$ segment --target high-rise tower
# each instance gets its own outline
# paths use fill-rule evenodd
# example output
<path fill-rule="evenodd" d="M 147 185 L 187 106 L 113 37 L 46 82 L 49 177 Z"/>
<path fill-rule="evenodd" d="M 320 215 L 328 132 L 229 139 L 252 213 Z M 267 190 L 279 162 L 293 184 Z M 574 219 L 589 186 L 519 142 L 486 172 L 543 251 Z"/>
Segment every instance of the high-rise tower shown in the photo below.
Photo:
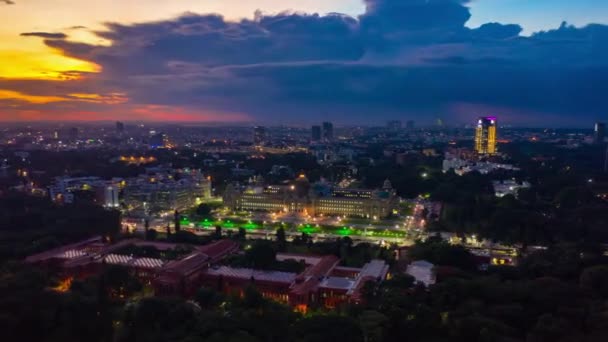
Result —
<path fill-rule="evenodd" d="M 311 131 L 311 140 L 315 142 L 321 141 L 322 137 L 322 131 L 321 126 L 317 125 L 313 125 Z"/>
<path fill-rule="evenodd" d="M 606 124 L 602 122 L 598 122 L 595 124 L 594 131 L 594 143 L 596 144 L 600 144 L 604 143 L 606 132 Z"/>
<path fill-rule="evenodd" d="M 266 128 L 263 126 L 256 126 L 254 127 L 253 136 L 253 141 L 255 146 L 262 146 L 266 145 L 268 136 Z"/>
<path fill-rule="evenodd" d="M 325 141 L 329 142 L 333 141 L 334 137 L 334 130 L 333 123 L 329 122 L 323 122 L 322 125 L 322 137 Z"/>
<path fill-rule="evenodd" d="M 491 155 L 496 153 L 497 125 L 497 121 L 496 117 L 479 117 L 476 129 L 475 142 L 475 149 L 477 153 L 487 155 Z"/>

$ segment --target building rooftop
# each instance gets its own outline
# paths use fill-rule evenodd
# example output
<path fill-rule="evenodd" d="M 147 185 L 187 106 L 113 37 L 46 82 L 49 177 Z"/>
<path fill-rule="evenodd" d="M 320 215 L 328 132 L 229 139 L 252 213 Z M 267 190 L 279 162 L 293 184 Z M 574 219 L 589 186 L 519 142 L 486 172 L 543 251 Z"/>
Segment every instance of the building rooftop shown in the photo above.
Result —
<path fill-rule="evenodd" d="M 235 242 L 230 240 L 225 239 L 203 246 L 197 247 L 198 251 L 206 255 L 214 262 L 223 257 L 227 255 L 235 252 L 239 250 L 239 244 Z"/>
<path fill-rule="evenodd" d="M 135 258 L 131 256 L 115 254 L 108 254 L 103 260 L 109 264 L 126 266 L 142 268 L 147 268 L 151 269 L 158 268 L 162 267 L 165 263 L 163 260 L 154 258 Z"/>
<path fill-rule="evenodd" d="M 202 266 L 207 265 L 210 260 L 209 256 L 203 253 L 197 251 L 190 254 L 184 258 L 179 260 L 175 260 L 168 263 L 164 267 L 163 271 L 178 273 L 182 275 L 186 275 L 190 274 L 199 270 Z"/>
<path fill-rule="evenodd" d="M 321 257 L 313 256 L 302 255 L 298 254 L 278 253 L 276 256 L 276 260 L 279 261 L 294 260 L 298 261 L 302 261 L 303 260 L 306 265 L 314 265 L 318 264 L 321 260 Z"/>
<path fill-rule="evenodd" d="M 279 283 L 290 284 L 294 282 L 296 277 L 296 273 L 273 271 L 267 271 L 244 268 L 234 268 L 226 266 L 222 266 L 216 269 L 212 268 L 205 271 L 209 275 L 240 279 L 252 279 L 258 281 L 265 281 Z"/>
<path fill-rule="evenodd" d="M 342 277 L 328 277 L 323 279 L 319 285 L 319 287 L 333 289 L 343 290 L 347 291 L 351 289 L 352 289 L 355 284 L 355 281 L 351 279 Z"/>
<path fill-rule="evenodd" d="M 51 259 L 67 259 L 81 257 L 87 254 L 81 251 L 85 247 L 93 243 L 97 243 L 102 241 L 102 237 L 98 236 L 86 240 L 52 249 L 47 251 L 29 256 L 24 260 L 29 263 L 33 263 L 47 261 Z M 80 252 L 84 254 L 76 255 Z"/>

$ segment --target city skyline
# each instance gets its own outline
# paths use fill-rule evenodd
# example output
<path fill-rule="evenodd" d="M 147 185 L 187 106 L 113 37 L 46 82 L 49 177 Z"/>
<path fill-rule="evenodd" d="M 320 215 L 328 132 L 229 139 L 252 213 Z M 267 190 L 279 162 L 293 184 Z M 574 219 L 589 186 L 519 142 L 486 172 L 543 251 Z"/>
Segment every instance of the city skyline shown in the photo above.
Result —
<path fill-rule="evenodd" d="M 370 0 L 286 2 L 267 0 L 245 5 L 230 1 L 214 4 L 181 0 L 167 4 L 134 1 L 118 12 L 118 2 L 101 1 L 93 12 L 69 0 L 53 3 L 34 0 L 2 2 L 0 16 L 8 25 L 0 29 L 3 45 L 0 55 L 0 121 L 98 121 L 217 122 L 234 124 L 267 123 L 302 125 L 331 120 L 337 124 L 370 124 L 396 119 L 430 123 L 438 118 L 454 124 L 472 123 L 477 116 L 498 115 L 502 123 L 520 126 L 588 127 L 608 113 L 602 94 L 606 92 L 608 27 L 601 22 L 608 12 L 608 6 L 598 1 L 540 1 L 530 4 L 519 0 L 489 1 L 443 0 L 424 1 Z"/>

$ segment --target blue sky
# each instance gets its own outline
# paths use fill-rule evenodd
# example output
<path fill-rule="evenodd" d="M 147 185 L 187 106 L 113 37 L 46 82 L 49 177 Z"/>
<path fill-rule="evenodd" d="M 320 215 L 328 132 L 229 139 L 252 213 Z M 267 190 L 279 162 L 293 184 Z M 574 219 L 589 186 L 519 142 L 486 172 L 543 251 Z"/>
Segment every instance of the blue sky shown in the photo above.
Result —
<path fill-rule="evenodd" d="M 476 27 L 487 22 L 516 23 L 521 25 L 524 29 L 524 34 L 529 34 L 536 31 L 549 29 L 558 27 L 563 20 L 576 26 L 583 26 L 590 23 L 608 23 L 608 0 L 476 0 L 469 4 L 472 16 L 467 26 Z"/>
<path fill-rule="evenodd" d="M 391 119 L 412 119 L 428 123 L 440 118 L 449 123 L 471 123 L 480 115 L 497 115 L 503 123 L 532 126 L 559 125 L 591 127 L 593 122 L 608 120 L 608 25 L 608 0 L 254 0 L 133 0 L 125 1 L 103 0 L 91 2 L 79 0 L 15 0 L 15 4 L 0 7 L 0 120 L 120 120 L 221 121 L 259 123 L 307 124 L 329 119 L 339 123 L 376 123 Z M 325 15 L 330 12 L 342 12 L 348 15 Z M 263 10 L 254 17 L 255 9 Z"/>

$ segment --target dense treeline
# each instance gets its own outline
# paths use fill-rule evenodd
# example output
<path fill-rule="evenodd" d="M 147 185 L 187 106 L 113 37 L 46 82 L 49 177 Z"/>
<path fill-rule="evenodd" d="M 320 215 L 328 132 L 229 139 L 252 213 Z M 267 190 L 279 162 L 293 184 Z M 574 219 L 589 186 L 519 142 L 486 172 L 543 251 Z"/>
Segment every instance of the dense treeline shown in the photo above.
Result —
<path fill-rule="evenodd" d="M 48 199 L 18 195 L 10 196 L 0 198 L 0 260 L 19 258 L 61 245 L 74 242 L 96 235 L 111 237 L 119 233 L 120 229 L 120 213 L 116 211 L 109 211 L 94 205 L 85 203 L 63 206 L 53 204 Z"/>
<path fill-rule="evenodd" d="M 495 341 L 528 342 L 605 341 L 608 337 L 608 266 L 601 252 L 580 253 L 580 245 L 558 245 L 529 255 L 516 267 L 497 267 L 481 273 L 468 265 L 470 255 L 456 247 L 432 239 L 413 247 L 410 257 L 415 258 L 427 257 L 454 270 L 429 289 L 414 284 L 413 278 L 398 274 L 381 284 L 367 283 L 364 289 L 366 304 L 340 307 L 331 313 L 315 307 L 306 314 L 296 313 L 290 308 L 263 298 L 255 289 L 255 282 L 246 290 L 243 297 L 222 294 L 202 287 L 192 299 L 147 297 L 140 284 L 124 269 L 109 265 L 101 275 L 72 283 L 69 291 L 62 293 L 52 289 L 57 282 L 52 276 L 14 264 L 4 264 L 0 286 L 0 327 L 6 332 L 4 341 L 236 341 L 300 341 L 304 342 L 347 341 Z"/>

